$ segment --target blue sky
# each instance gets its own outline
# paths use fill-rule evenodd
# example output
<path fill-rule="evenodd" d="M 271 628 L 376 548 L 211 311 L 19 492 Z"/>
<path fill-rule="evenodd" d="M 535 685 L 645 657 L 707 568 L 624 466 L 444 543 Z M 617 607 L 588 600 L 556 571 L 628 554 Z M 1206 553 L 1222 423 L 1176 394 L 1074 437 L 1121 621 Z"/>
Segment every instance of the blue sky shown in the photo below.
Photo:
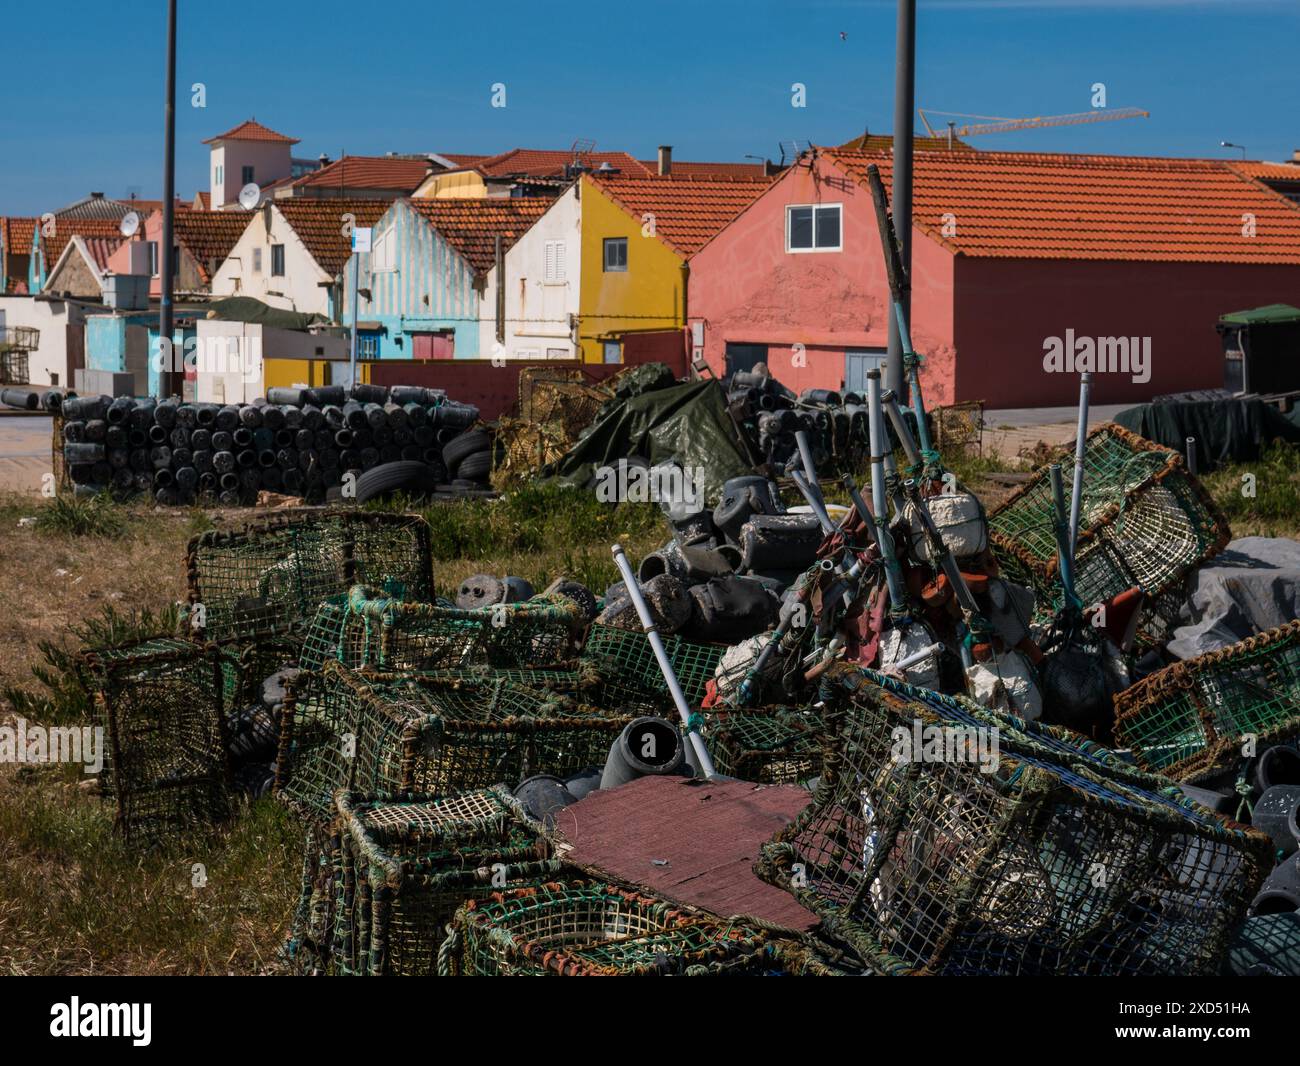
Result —
<path fill-rule="evenodd" d="M 180 0 L 177 191 L 187 197 L 207 182 L 205 138 L 250 117 L 301 139 L 298 155 L 427 151 L 492 152 L 515 146 L 564 148 L 581 137 L 649 159 L 659 143 L 671 143 L 678 158 L 725 160 L 779 155 L 779 141 L 840 143 L 866 127 L 885 133 L 891 129 L 895 6 L 892 0 L 570 0 L 558 5 L 512 2 L 422 5 L 290 0 L 234 6 Z M 1300 0 L 919 0 L 917 104 L 929 108 L 1006 117 L 1087 111 L 1093 82 L 1105 83 L 1109 106 L 1142 106 L 1152 118 L 985 136 L 976 142 L 983 148 L 1226 157 L 1221 139 L 1246 144 L 1250 158 L 1284 159 L 1300 146 L 1300 79 L 1294 71 L 1294 46 L 1300 38 Z M 40 214 L 93 191 L 156 197 L 161 187 L 163 1 L 64 0 L 57 4 L 7 4 L 0 25 L 10 62 L 0 107 L 0 214 Z M 807 85 L 807 107 L 790 107 L 793 82 Z M 206 109 L 189 106 L 193 82 L 206 85 Z M 490 107 L 491 86 L 505 83 L 507 107 Z"/>

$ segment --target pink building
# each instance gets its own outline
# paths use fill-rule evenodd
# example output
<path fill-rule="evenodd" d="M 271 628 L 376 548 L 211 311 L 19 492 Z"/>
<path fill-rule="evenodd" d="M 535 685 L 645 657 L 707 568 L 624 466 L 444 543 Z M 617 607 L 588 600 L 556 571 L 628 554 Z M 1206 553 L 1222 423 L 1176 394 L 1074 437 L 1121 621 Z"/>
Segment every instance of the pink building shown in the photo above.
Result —
<path fill-rule="evenodd" d="M 925 360 L 922 379 L 929 405 L 979 399 L 993 407 L 1069 404 L 1077 399 L 1078 370 L 1093 369 L 1095 403 L 1140 402 L 1160 393 L 1222 386 L 1222 350 L 1214 326 L 1220 313 L 1276 302 L 1300 303 L 1300 207 L 1230 165 L 1213 161 L 960 151 L 917 153 L 914 180 L 912 316 L 913 343 Z M 798 391 L 809 387 L 863 389 L 866 370 L 883 362 L 891 306 L 866 170 L 874 162 L 889 189 L 892 167 L 890 152 L 814 148 L 690 260 L 689 314 L 696 345 L 718 374 L 766 361 L 777 379 Z"/>

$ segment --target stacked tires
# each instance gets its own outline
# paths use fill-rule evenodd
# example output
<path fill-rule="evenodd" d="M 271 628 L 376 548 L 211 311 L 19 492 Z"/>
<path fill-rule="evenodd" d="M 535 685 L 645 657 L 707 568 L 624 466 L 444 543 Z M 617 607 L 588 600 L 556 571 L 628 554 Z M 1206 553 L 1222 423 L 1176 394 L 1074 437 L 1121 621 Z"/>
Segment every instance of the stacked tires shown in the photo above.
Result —
<path fill-rule="evenodd" d="M 429 491 L 455 481 L 485 486 L 491 469 L 491 439 L 485 431 L 472 429 L 479 417 L 478 407 L 449 400 L 442 390 L 410 386 L 357 386 L 349 390 L 336 386 L 302 389 L 269 389 L 267 397 L 244 406 L 103 396 L 67 398 L 63 405 L 63 451 L 68 473 L 79 495 L 109 492 L 120 499 L 147 493 L 160 504 L 250 504 L 262 490 L 318 502 L 332 490 L 361 502 L 391 491 Z"/>

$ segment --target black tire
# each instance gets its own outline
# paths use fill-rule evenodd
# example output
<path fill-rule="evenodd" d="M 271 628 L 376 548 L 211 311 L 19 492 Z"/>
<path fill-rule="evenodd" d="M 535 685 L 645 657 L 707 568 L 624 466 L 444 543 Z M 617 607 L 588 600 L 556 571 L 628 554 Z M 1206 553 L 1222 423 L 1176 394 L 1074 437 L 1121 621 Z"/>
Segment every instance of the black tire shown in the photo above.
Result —
<path fill-rule="evenodd" d="M 491 440 L 487 431 L 477 430 L 461 434 L 445 444 L 443 448 L 443 461 L 454 475 L 461 461 L 471 455 L 481 452 L 487 452 L 491 446 Z"/>
<path fill-rule="evenodd" d="M 486 451 L 472 453 L 462 459 L 456 470 L 456 476 L 464 480 L 487 481 L 491 471 L 491 453 Z"/>
<path fill-rule="evenodd" d="M 415 496 L 433 492 L 437 483 L 439 472 L 429 464 L 415 461 L 397 461 L 376 466 L 366 471 L 356 481 L 356 502 L 360 504 L 401 491 Z"/>

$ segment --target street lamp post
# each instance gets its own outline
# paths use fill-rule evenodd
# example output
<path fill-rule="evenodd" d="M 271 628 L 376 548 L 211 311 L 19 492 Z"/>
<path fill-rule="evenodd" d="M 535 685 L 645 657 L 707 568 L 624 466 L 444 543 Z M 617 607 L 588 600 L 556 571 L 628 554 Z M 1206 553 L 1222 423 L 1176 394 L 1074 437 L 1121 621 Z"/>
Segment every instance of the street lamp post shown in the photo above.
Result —
<path fill-rule="evenodd" d="M 892 215 L 900 249 L 900 258 L 905 276 L 910 276 L 912 233 L 912 185 L 915 35 L 915 0 L 898 0 L 895 101 L 893 138 Z M 898 322 L 892 315 L 889 322 L 885 385 L 897 395 L 905 395 L 902 341 Z M 910 293 L 904 292 L 902 310 L 910 322 Z"/>
<path fill-rule="evenodd" d="M 160 275 L 159 340 L 160 367 L 158 390 L 159 399 L 181 394 L 176 378 L 184 378 L 175 371 L 176 360 L 172 348 L 174 322 L 173 307 L 173 276 L 175 268 L 173 260 L 175 140 L 175 89 L 177 0 L 168 0 L 163 198 L 163 218 L 159 264 Z"/>

